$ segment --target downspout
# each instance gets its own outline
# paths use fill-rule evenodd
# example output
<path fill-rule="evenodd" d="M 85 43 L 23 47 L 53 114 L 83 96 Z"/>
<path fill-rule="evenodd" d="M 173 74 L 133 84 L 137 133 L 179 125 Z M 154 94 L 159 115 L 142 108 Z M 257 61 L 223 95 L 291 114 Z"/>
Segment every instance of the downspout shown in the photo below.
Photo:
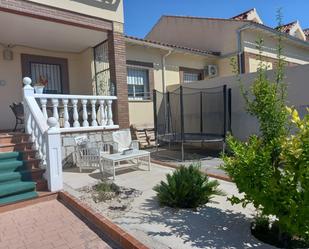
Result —
<path fill-rule="evenodd" d="M 164 105 L 165 123 L 166 125 L 169 121 L 168 119 L 167 106 L 166 96 L 167 97 L 165 94 L 166 92 L 166 58 L 172 54 L 173 52 L 173 50 L 169 50 L 168 53 L 164 54 L 162 57 L 162 90 L 164 98 L 163 97 Z M 168 124 L 165 128 L 165 132 L 169 133 L 168 128 L 169 127 Z"/>
<path fill-rule="evenodd" d="M 166 91 L 166 58 L 172 54 L 173 52 L 173 50 L 169 50 L 168 53 L 164 54 L 162 57 L 162 92 L 165 93 Z"/>
<path fill-rule="evenodd" d="M 237 29 L 236 34 L 237 32 L 237 47 L 238 45 L 237 53 L 239 65 L 238 65 L 239 67 L 239 71 L 241 75 L 243 68 L 242 62 L 241 64 L 241 57 L 243 52 L 242 39 L 241 33 L 245 30 L 254 25 L 251 24 L 247 24 L 241 27 L 242 28 Z"/>

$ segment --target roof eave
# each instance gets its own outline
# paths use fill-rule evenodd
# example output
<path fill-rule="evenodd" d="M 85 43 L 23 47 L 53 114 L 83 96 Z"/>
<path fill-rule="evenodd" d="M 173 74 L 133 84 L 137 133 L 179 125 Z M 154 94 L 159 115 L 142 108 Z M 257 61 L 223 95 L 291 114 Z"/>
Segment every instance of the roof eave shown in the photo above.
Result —
<path fill-rule="evenodd" d="M 129 37 L 125 37 L 126 42 L 128 42 L 132 44 L 144 46 L 154 48 L 168 51 L 172 51 L 179 52 L 185 54 L 191 54 L 206 57 L 218 58 L 220 55 L 209 53 L 205 53 L 196 51 L 192 51 L 188 49 L 176 48 L 162 45 L 149 42 L 140 40 L 137 40 Z"/>

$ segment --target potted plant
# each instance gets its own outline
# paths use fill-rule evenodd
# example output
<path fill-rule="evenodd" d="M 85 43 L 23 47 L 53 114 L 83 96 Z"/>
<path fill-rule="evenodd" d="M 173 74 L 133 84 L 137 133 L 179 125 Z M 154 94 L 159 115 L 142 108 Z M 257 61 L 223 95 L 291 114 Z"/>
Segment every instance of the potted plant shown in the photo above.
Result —
<path fill-rule="evenodd" d="M 45 88 L 48 84 L 48 79 L 45 77 L 40 75 L 39 77 L 39 81 L 34 85 L 35 93 L 39 94 L 43 94 L 44 87 Z"/>

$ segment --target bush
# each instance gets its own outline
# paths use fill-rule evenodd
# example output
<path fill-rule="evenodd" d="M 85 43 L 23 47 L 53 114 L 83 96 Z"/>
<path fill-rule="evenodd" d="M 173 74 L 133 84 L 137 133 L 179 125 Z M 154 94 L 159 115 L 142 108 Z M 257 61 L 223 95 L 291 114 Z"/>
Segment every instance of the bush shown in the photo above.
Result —
<path fill-rule="evenodd" d="M 117 185 L 113 183 L 110 183 L 103 181 L 98 184 L 92 187 L 95 192 L 93 194 L 93 199 L 96 203 L 101 202 L 103 202 L 107 200 L 111 200 L 112 199 L 120 194 L 120 189 Z"/>
<path fill-rule="evenodd" d="M 275 228 L 270 231 L 277 234 L 277 238 L 280 243 L 286 246 L 291 243 L 291 239 L 309 240 L 309 214 L 308 210 L 309 204 L 309 114 L 302 121 L 296 110 L 286 107 L 287 91 L 284 82 L 284 62 L 282 56 L 281 36 L 279 36 L 277 72 L 275 81 L 268 80 L 266 72 L 266 68 L 260 63 L 258 74 L 249 91 L 243 91 L 248 113 L 257 118 L 260 128 L 260 134 L 251 136 L 245 143 L 229 136 L 227 142 L 231 152 L 230 156 L 224 155 L 224 168 L 233 179 L 240 192 L 244 194 L 242 198 L 234 196 L 229 200 L 233 203 L 240 203 L 244 206 L 251 202 L 263 216 L 273 216 L 277 219 Z M 258 41 L 258 47 L 262 52 L 263 42 Z M 258 221 L 257 226 L 266 231 Z M 288 135 L 292 129 L 295 135 Z M 264 60 L 260 51 L 260 61 Z"/>
<path fill-rule="evenodd" d="M 188 167 L 182 166 L 175 171 L 172 175 L 168 174 L 166 178 L 168 182 L 162 182 L 158 185 L 153 188 L 157 192 L 157 196 L 161 205 L 165 206 L 183 208 L 196 208 L 207 203 L 212 199 L 213 195 L 223 195 L 223 192 L 217 189 L 220 184 L 216 181 L 209 181 L 207 176 L 200 172 L 200 165 L 191 165 Z"/>

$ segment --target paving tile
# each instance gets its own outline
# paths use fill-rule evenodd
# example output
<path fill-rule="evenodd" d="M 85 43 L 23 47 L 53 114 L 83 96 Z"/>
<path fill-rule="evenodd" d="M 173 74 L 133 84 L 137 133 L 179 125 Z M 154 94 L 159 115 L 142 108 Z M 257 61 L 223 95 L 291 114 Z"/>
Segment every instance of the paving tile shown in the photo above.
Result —
<path fill-rule="evenodd" d="M 25 248 L 36 249 L 71 249 L 86 248 L 84 249 L 101 248 L 108 249 L 112 248 L 104 239 L 92 230 L 80 219 L 57 200 L 50 200 L 50 201 L 39 203 L 34 205 L 19 209 L 0 214 L 0 224 L 7 224 L 4 226 L 0 226 L 0 248 L 11 249 Z"/>

